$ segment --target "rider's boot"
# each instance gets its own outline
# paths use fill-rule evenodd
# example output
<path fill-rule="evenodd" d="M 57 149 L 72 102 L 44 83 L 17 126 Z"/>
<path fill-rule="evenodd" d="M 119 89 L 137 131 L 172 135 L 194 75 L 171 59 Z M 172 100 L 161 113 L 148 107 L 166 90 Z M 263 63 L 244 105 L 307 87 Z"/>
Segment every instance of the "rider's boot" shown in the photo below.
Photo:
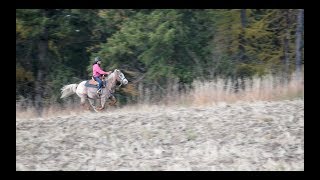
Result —
<path fill-rule="evenodd" d="M 101 93 L 101 88 L 97 90 L 97 94 L 100 95 Z"/>

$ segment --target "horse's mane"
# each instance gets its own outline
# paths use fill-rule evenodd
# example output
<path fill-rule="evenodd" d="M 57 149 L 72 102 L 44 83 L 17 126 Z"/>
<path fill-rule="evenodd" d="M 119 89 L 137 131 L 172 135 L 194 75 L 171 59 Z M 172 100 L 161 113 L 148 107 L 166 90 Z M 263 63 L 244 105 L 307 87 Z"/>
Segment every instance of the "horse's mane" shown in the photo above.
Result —
<path fill-rule="evenodd" d="M 109 81 L 113 79 L 115 75 L 117 69 L 115 69 L 111 74 L 107 76 L 107 81 Z"/>
<path fill-rule="evenodd" d="M 114 88 L 116 83 L 116 77 L 115 79 L 116 70 L 118 69 L 115 69 L 111 74 L 107 76 L 108 88 L 109 90 L 113 91 Z"/>

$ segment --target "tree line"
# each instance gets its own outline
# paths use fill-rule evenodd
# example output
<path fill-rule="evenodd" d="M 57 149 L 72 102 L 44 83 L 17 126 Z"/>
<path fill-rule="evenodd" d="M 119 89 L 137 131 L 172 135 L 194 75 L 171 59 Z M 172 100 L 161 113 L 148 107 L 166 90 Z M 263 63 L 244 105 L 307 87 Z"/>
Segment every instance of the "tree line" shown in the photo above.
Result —
<path fill-rule="evenodd" d="M 182 88 L 197 79 L 205 79 L 219 77 L 233 79 L 236 89 L 245 88 L 242 80 L 256 76 L 262 76 L 270 73 L 280 75 L 283 79 L 284 83 L 288 81 L 292 72 L 302 73 L 304 61 L 304 9 L 298 9 L 16 9 L 16 100 L 25 99 L 30 99 L 33 105 L 39 109 L 51 103 L 64 103 L 59 99 L 60 89 L 64 84 L 78 83 L 82 80 L 90 78 L 93 59 L 98 55 L 102 60 L 102 68 L 107 71 L 117 68 L 123 71 L 129 80 L 129 85 L 120 92 L 124 104 L 128 98 L 136 96 L 139 83 L 147 87 L 157 87 L 156 90 L 166 89 L 172 81 L 177 82 Z"/>

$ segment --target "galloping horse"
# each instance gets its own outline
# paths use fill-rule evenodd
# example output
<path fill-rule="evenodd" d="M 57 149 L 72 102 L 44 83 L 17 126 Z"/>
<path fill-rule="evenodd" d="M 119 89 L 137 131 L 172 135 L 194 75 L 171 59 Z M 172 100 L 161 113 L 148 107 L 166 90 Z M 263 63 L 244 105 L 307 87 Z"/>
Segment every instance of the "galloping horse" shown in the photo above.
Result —
<path fill-rule="evenodd" d="M 114 105 L 117 101 L 113 94 L 117 85 L 117 82 L 120 82 L 119 88 L 122 84 L 125 85 L 129 82 L 128 81 L 120 70 L 116 69 L 107 77 L 103 80 L 104 85 L 106 83 L 108 84 L 104 87 L 103 87 L 100 95 L 96 94 L 98 86 L 88 86 L 87 83 L 88 80 L 82 82 L 78 84 L 73 84 L 65 85 L 61 90 L 62 94 L 60 98 L 63 98 L 71 95 L 75 93 L 81 98 L 81 105 L 84 106 L 86 101 L 86 99 L 88 99 L 92 108 L 97 112 L 100 110 L 104 109 L 106 100 L 111 98 L 112 102 L 111 101 L 110 105 Z M 98 108 L 94 105 L 94 103 L 96 99 L 100 99 L 101 101 L 101 106 L 102 107 Z"/>

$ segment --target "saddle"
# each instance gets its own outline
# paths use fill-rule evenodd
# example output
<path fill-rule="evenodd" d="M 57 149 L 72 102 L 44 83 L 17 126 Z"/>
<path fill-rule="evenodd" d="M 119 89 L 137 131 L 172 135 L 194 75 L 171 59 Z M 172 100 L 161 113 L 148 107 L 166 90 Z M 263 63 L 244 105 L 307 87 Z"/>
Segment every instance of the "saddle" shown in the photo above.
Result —
<path fill-rule="evenodd" d="M 94 80 L 93 76 L 92 79 L 88 81 L 88 84 L 93 85 L 94 85 L 98 86 L 98 82 Z"/>
<path fill-rule="evenodd" d="M 96 82 L 92 76 L 91 80 L 87 80 L 87 82 L 85 84 L 86 87 L 91 87 L 98 88 L 99 83 L 97 81 Z M 101 87 L 105 87 L 107 83 L 108 82 L 104 82 L 103 80 L 103 86 Z M 101 80 L 103 79 L 101 78 L 100 78 Z"/>

